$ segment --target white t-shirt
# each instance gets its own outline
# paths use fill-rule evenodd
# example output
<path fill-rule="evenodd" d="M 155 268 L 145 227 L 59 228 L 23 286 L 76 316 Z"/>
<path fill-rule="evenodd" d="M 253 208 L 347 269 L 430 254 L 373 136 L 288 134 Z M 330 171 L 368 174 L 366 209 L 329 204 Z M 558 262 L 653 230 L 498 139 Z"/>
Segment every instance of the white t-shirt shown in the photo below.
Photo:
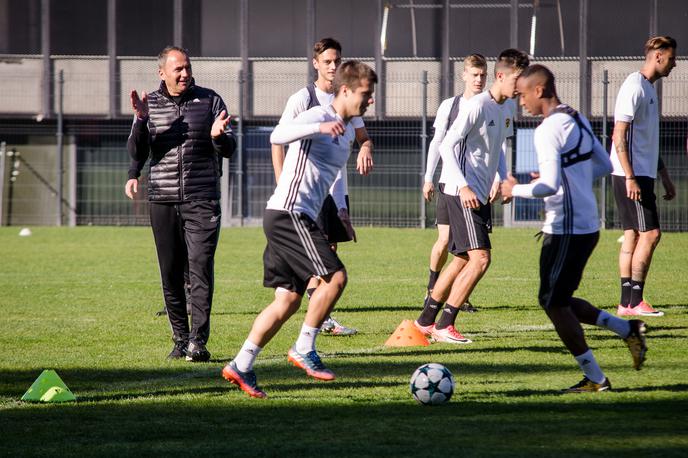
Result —
<path fill-rule="evenodd" d="M 460 189 L 468 185 L 482 203 L 486 204 L 498 169 L 501 180 L 505 179 L 507 171 L 503 146 L 506 138 L 513 135 L 513 105 L 506 102 L 500 104 L 495 101 L 488 90 L 473 97 L 465 103 L 457 118 L 448 131 L 439 148 L 443 163 L 443 178 L 446 178 L 444 190 L 445 194 L 457 196 Z"/>
<path fill-rule="evenodd" d="M 630 123 L 628 134 L 628 152 L 634 175 L 656 178 L 659 154 L 659 123 L 658 100 L 655 88 L 640 72 L 634 72 L 628 76 L 622 85 L 617 96 L 614 114 L 615 121 L 621 121 Z M 618 158 L 615 146 L 612 142 L 611 153 L 611 158 L 614 169 L 613 174 L 620 176 L 625 175 Z"/>
<path fill-rule="evenodd" d="M 310 101 L 310 94 L 307 88 L 306 86 L 289 97 L 279 123 L 289 123 L 301 113 L 307 111 Z M 346 163 L 340 172 L 339 172 L 330 192 L 335 202 L 337 208 L 347 208 L 346 201 L 346 197 L 348 190 Z M 334 99 L 334 94 L 322 91 L 315 83 L 313 86 L 320 106 L 326 107 L 330 105 Z M 353 117 L 350 122 L 355 129 L 364 128 L 364 123 L 361 117 Z"/>
<path fill-rule="evenodd" d="M 599 217 L 595 195 L 593 191 L 593 182 L 595 178 L 610 173 L 612 169 L 608 155 L 598 140 L 587 131 L 580 129 L 572 116 L 564 113 L 556 112 L 545 118 L 535 131 L 534 140 L 540 177 L 532 183 L 514 186 L 512 193 L 514 197 L 539 198 L 544 197 L 546 215 L 542 231 L 549 234 L 587 234 L 599 231 Z M 578 143 L 581 140 L 578 152 L 580 160 L 576 161 L 571 153 Z M 580 121 L 592 132 L 589 121 L 579 113 Z M 589 152 L 593 152 L 588 159 L 583 159 Z"/>
<path fill-rule="evenodd" d="M 337 175 L 347 163 L 355 137 L 355 129 L 351 122 L 347 123 L 344 134 L 335 138 L 319 132 L 320 123 L 342 120 L 340 116 L 336 114 L 331 105 L 314 107 L 300 114 L 289 123 L 281 123 L 276 126 L 270 137 L 271 144 L 290 144 L 276 189 L 266 204 L 268 209 L 305 213 L 315 221 L 320 212 L 324 201 Z"/>

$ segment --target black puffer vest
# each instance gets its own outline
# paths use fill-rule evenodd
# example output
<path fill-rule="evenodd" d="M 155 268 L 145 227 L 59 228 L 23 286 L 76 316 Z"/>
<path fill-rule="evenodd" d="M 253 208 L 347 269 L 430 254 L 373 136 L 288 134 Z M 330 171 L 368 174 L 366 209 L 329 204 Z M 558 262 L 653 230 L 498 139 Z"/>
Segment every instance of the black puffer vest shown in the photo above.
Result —
<path fill-rule="evenodd" d="M 162 81 L 160 89 L 148 95 L 149 110 L 148 126 L 150 135 L 150 151 L 149 200 L 160 202 L 173 202 L 220 199 L 220 159 L 211 139 L 211 126 L 225 106 L 220 96 L 212 90 L 192 85 L 184 94 L 178 106 L 172 99 Z"/>

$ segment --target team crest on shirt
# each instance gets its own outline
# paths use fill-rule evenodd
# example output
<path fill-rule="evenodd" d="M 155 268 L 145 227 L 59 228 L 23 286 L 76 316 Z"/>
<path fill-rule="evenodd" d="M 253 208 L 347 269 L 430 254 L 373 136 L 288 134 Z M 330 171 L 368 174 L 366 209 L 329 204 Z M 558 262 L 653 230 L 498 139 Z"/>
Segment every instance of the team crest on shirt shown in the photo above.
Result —
<path fill-rule="evenodd" d="M 495 125 L 495 124 L 494 120 L 492 120 L 488 123 L 488 127 L 494 127 Z"/>
<path fill-rule="evenodd" d="M 511 123 L 511 119 L 510 118 L 506 118 L 505 123 L 506 128 L 509 128 Z"/>

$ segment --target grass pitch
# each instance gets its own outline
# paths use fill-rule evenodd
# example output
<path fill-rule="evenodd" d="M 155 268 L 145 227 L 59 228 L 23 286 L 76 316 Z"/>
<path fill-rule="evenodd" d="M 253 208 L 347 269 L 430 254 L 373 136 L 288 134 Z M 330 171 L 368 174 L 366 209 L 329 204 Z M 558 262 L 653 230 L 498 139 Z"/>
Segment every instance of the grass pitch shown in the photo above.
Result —
<path fill-rule="evenodd" d="M 361 332 L 353 337 L 318 337 L 317 347 L 338 378 L 330 383 L 314 381 L 286 362 L 286 352 L 298 333 L 304 312 L 294 316 L 260 356 L 255 370 L 270 399 L 253 400 L 220 377 L 221 366 L 238 351 L 256 314 L 271 300 L 272 291 L 262 287 L 263 234 L 259 228 L 223 229 L 218 250 L 209 365 L 164 360 L 172 345 L 166 318 L 154 314 L 163 307 L 154 247 L 150 228 L 35 228 L 32 237 L 18 237 L 19 228 L 0 228 L 0 349 L 0 456 L 108 456 L 149 455 L 302 456 L 621 456 L 626 455 L 685 456 L 688 449 L 688 323 L 688 234 L 665 234 L 652 265 L 645 298 L 667 313 L 664 318 L 649 318 L 648 360 L 642 372 L 632 370 L 630 354 L 621 340 L 608 331 L 586 326 L 587 340 L 613 385 L 613 392 L 585 395 L 561 395 L 558 391 L 579 381 L 581 375 L 572 357 L 566 352 L 537 303 L 539 245 L 533 238 L 533 229 L 496 230 L 493 236 L 493 264 L 471 299 L 481 312 L 459 315 L 458 328 L 475 342 L 464 347 L 437 343 L 429 347 L 385 348 L 382 343 L 403 319 L 415 318 L 420 309 L 427 277 L 427 258 L 436 233 L 432 230 L 359 229 L 359 243 L 342 245 L 340 254 L 349 271 L 349 284 L 333 315 Z M 618 301 L 617 232 L 605 232 L 590 262 L 578 295 L 611 311 Z M 454 398 L 445 406 L 427 408 L 414 403 L 407 385 L 414 368 L 429 361 L 445 364 L 458 381 Z M 43 369 L 55 369 L 78 398 L 76 403 L 40 405 L 18 400 Z"/>

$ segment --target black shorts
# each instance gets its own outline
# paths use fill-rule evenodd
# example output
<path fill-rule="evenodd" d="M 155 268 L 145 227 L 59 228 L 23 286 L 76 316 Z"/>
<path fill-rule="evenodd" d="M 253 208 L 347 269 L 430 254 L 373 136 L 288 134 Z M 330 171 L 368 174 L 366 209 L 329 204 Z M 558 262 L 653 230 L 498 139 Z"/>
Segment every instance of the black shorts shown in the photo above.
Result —
<path fill-rule="evenodd" d="M 586 264 L 599 239 L 599 232 L 594 233 L 567 235 L 545 234 L 543 238 L 543 244 L 540 257 L 540 279 L 539 302 L 542 307 L 546 309 L 553 307 L 564 307 L 569 305 L 569 301 L 578 287 Z"/>
<path fill-rule="evenodd" d="M 317 224 L 326 236 L 328 241 L 332 244 L 342 242 L 347 242 L 353 240 L 348 234 L 345 227 L 338 215 L 338 208 L 332 196 L 328 195 L 325 200 L 318 216 Z M 349 209 L 349 198 L 347 194 L 345 197 L 347 211 Z"/>
<path fill-rule="evenodd" d="M 267 209 L 264 214 L 263 225 L 267 243 L 263 256 L 264 268 L 264 286 L 274 288 L 281 287 L 297 293 L 303 296 L 308 280 L 314 276 L 324 276 L 342 270 L 344 266 L 318 226 L 309 216 L 300 213 L 272 210 Z"/>
<path fill-rule="evenodd" d="M 628 198 L 626 192 L 626 177 L 613 175 L 612 178 L 613 189 L 621 223 L 624 230 L 634 230 L 640 232 L 645 232 L 660 228 L 658 212 L 656 202 L 657 199 L 654 191 L 655 179 L 645 176 L 636 176 L 636 181 L 640 188 L 641 192 L 641 201 L 635 201 Z"/>
<path fill-rule="evenodd" d="M 449 250 L 454 256 L 466 254 L 468 251 L 478 249 L 491 249 L 491 245 L 489 235 L 492 229 L 491 212 L 491 208 L 490 204 L 481 204 L 479 208 L 475 209 L 464 208 L 462 204 L 459 196 L 444 195 L 448 209 L 450 230 L 449 245 Z"/>
<path fill-rule="evenodd" d="M 437 193 L 436 206 L 436 225 L 449 225 L 450 223 L 449 217 L 447 199 L 451 197 L 446 195 L 443 192 L 444 188 L 444 184 L 440 183 L 438 186 L 440 192 Z"/>

